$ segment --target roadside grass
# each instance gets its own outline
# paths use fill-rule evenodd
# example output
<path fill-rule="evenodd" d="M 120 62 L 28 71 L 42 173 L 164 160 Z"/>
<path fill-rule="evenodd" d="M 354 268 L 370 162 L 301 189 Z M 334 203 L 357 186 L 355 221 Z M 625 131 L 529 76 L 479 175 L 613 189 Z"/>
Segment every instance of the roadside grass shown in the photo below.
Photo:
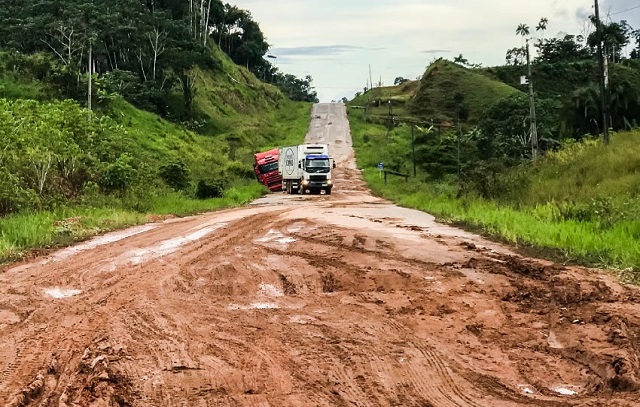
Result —
<path fill-rule="evenodd" d="M 592 140 L 580 143 L 568 144 L 560 151 L 548 153 L 538 167 L 533 169 L 529 188 L 519 196 L 519 203 L 532 204 L 549 201 L 591 202 L 595 199 L 616 200 L 622 197 L 629 199 L 640 197 L 640 161 L 638 157 L 640 142 L 640 131 L 612 134 L 610 145 L 606 145 L 600 140 Z M 521 174 L 515 173 L 516 178 Z M 640 206 L 637 201 L 635 207 Z"/>
<path fill-rule="evenodd" d="M 170 193 L 153 199 L 153 210 L 151 214 L 164 215 L 172 214 L 181 216 L 234 207 L 245 205 L 267 193 L 266 188 L 256 182 L 247 182 L 234 186 L 224 191 L 224 196 L 221 198 L 213 198 L 201 200 L 187 197 L 180 193 L 176 192 Z"/>
<path fill-rule="evenodd" d="M 640 284 L 640 220 L 636 184 L 640 172 L 633 151 L 637 151 L 639 133 L 617 134 L 608 147 L 595 143 L 577 145 L 553 154 L 541 161 L 536 169 L 529 169 L 533 174 L 531 180 L 520 185 L 521 200 L 501 202 L 470 196 L 458 197 L 458 188 L 455 182 L 428 182 L 424 172 L 406 182 L 400 178 L 389 177 L 386 185 L 374 166 L 385 154 L 385 144 L 379 140 L 385 131 L 378 126 L 362 122 L 357 113 L 350 116 L 357 161 L 372 192 L 403 206 L 431 213 L 441 220 L 510 244 L 530 254 L 551 258 L 561 262 L 618 269 L 625 279 Z M 626 207 L 619 202 L 627 202 Z"/>

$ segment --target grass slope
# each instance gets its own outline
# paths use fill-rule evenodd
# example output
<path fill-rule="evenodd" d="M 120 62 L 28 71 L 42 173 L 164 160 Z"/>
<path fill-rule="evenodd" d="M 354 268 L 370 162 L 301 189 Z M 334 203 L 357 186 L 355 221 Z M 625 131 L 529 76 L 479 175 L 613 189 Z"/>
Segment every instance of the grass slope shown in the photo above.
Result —
<path fill-rule="evenodd" d="M 367 107 L 368 114 L 377 117 L 389 116 L 389 101 L 391 104 L 392 110 L 392 114 L 402 117 L 408 117 L 409 113 L 407 109 L 407 105 L 417 90 L 419 83 L 418 81 L 407 81 L 399 85 L 393 86 L 377 87 L 369 90 L 363 94 L 356 96 L 349 104 L 355 106 Z"/>
<path fill-rule="evenodd" d="M 286 100 L 279 89 L 272 85 L 261 82 L 250 72 L 245 68 L 237 65 L 215 45 L 211 48 L 215 58 L 221 63 L 221 70 L 217 72 L 208 71 L 196 68 L 191 72 L 195 78 L 196 92 L 194 100 L 194 107 L 197 115 L 204 119 L 204 127 L 198 131 L 205 134 L 214 134 L 232 131 L 240 123 L 246 125 L 255 117 L 273 110 Z M 258 126 L 264 125 L 258 121 L 253 125 Z"/>
<path fill-rule="evenodd" d="M 571 202 L 589 204 L 595 200 L 604 199 L 619 201 L 635 200 L 636 216 L 640 219 L 640 150 L 640 131 L 612 134 L 611 142 L 607 146 L 601 141 L 592 140 L 567 145 L 560 151 L 548 153 L 537 167 L 514 170 L 515 179 L 521 178 L 523 169 L 530 173 L 526 189 L 520 193 L 518 197 L 512 197 L 512 201 L 528 205 L 535 205 L 547 202 Z"/>
<path fill-rule="evenodd" d="M 413 114 L 421 117 L 439 120 L 453 120 L 455 116 L 455 108 L 454 95 L 459 92 L 463 95 L 469 110 L 468 123 L 476 123 L 484 111 L 498 100 L 520 92 L 519 90 L 502 82 L 490 78 L 474 70 L 462 67 L 452 62 L 440 59 L 429 66 L 427 70 L 420 80 L 420 84 L 409 104 L 409 111 Z"/>

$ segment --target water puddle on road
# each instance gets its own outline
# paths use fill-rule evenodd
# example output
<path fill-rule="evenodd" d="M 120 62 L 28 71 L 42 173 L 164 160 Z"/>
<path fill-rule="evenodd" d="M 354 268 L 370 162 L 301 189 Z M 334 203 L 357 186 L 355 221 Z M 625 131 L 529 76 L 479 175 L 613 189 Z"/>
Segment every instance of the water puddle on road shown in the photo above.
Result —
<path fill-rule="evenodd" d="M 529 395 L 536 394 L 537 392 L 533 386 L 529 385 L 519 385 L 518 387 L 521 392 L 521 393 Z"/>
<path fill-rule="evenodd" d="M 65 289 L 58 287 L 49 288 L 43 289 L 44 294 L 50 297 L 57 299 L 61 299 L 68 298 L 79 295 L 83 291 L 76 289 Z"/>
<path fill-rule="evenodd" d="M 297 241 L 295 238 L 291 237 L 285 235 L 279 231 L 271 229 L 265 236 L 255 240 L 255 242 L 260 243 L 265 243 L 274 242 L 282 244 L 288 244 L 293 243 Z"/>
<path fill-rule="evenodd" d="M 257 302 L 249 305 L 229 304 L 227 308 L 231 310 L 251 310 L 255 309 L 262 310 L 279 309 L 281 307 L 277 304 L 273 303 L 267 303 Z"/>
<path fill-rule="evenodd" d="M 62 250 L 54 254 L 49 258 L 45 259 L 41 264 L 47 264 L 51 262 L 55 262 L 64 260 L 76 254 L 86 251 L 94 249 L 98 247 L 112 243 L 155 229 L 157 225 L 150 224 L 132 228 L 125 230 L 116 232 L 108 233 L 104 235 L 96 237 L 86 242 Z"/>
<path fill-rule="evenodd" d="M 558 394 L 565 396 L 574 396 L 578 394 L 580 389 L 575 386 L 566 386 L 562 385 L 564 386 L 556 386 L 550 389 L 553 391 Z"/>
<path fill-rule="evenodd" d="M 128 258 L 128 262 L 134 265 L 173 253 L 186 244 L 199 240 L 219 229 L 227 226 L 227 223 L 220 223 L 215 225 L 203 228 L 187 235 L 163 241 L 158 246 L 145 248 L 141 249 L 133 250 Z"/>

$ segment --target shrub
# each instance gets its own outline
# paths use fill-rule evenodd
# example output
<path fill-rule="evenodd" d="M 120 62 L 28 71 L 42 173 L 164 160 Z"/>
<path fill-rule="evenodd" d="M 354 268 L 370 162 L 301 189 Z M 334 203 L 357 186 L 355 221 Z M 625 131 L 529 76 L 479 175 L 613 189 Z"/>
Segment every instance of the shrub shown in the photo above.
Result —
<path fill-rule="evenodd" d="M 241 162 L 233 161 L 228 165 L 227 170 L 230 176 L 237 178 L 244 179 L 255 179 L 255 174 L 252 167 Z"/>
<path fill-rule="evenodd" d="M 23 209 L 29 209 L 37 207 L 39 203 L 38 197 L 34 190 L 23 188 L 20 184 L 19 179 L 9 172 L 4 168 L 0 168 L 0 216 L 4 216 L 8 213 L 16 212 Z"/>
<path fill-rule="evenodd" d="M 196 190 L 196 196 L 198 199 L 219 198 L 223 196 L 224 191 L 224 187 L 223 182 L 219 181 L 209 180 L 199 180 Z"/>
<path fill-rule="evenodd" d="M 189 170 L 186 164 L 180 160 L 176 160 L 160 167 L 160 177 L 172 188 L 177 191 L 186 189 L 189 185 Z"/>
<path fill-rule="evenodd" d="M 130 187 L 135 177 L 135 169 L 130 164 L 132 158 L 126 154 L 122 154 L 115 162 L 108 164 L 104 171 L 102 173 L 99 182 L 100 185 L 105 192 L 123 191 L 129 187 Z"/>

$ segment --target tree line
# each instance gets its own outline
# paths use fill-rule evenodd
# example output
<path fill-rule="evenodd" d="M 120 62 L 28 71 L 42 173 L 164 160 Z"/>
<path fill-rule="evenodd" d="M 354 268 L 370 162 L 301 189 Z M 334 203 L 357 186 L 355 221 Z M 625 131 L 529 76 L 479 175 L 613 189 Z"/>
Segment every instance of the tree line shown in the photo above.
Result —
<path fill-rule="evenodd" d="M 102 80 L 97 83 L 105 93 L 118 92 L 139 106 L 166 116 L 169 94 L 175 86 L 182 90 L 186 113 L 191 111 L 195 87 L 191 69 L 196 66 L 214 70 L 221 67 L 208 47 L 214 42 L 236 63 L 246 67 L 260 77 L 282 87 L 291 98 L 304 100 L 316 98 L 308 78 L 295 81 L 279 71 L 264 57 L 270 47 L 258 24 L 248 11 L 218 0 L 0 0 L 0 49 L 16 51 L 26 55 L 44 53 L 53 56 L 48 70 L 38 67 L 64 95 L 80 99 L 86 95 L 83 78 L 90 69 Z"/>

